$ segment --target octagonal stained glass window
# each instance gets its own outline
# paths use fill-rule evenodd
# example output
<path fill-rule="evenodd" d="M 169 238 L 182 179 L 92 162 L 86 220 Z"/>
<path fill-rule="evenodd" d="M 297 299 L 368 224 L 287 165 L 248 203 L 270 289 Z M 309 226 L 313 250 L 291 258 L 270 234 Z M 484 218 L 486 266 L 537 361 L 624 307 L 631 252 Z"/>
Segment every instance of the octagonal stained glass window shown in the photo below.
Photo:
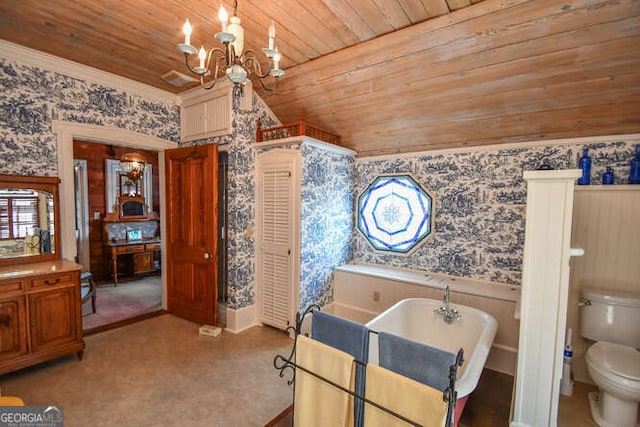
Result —
<path fill-rule="evenodd" d="M 432 213 L 433 200 L 431 196 L 409 175 L 383 176 L 376 178 L 358 198 L 358 214 L 357 223 L 359 229 L 375 249 L 401 253 L 408 253 L 431 233 Z"/>

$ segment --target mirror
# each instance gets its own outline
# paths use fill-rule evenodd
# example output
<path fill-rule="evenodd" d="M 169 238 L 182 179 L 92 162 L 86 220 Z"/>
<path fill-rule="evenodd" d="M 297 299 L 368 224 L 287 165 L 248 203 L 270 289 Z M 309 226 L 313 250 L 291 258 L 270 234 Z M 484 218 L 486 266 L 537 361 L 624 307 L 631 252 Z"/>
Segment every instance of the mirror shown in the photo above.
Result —
<path fill-rule="evenodd" d="M 152 166 L 149 162 L 146 166 L 143 178 L 133 183 L 127 178 L 119 160 L 105 159 L 106 179 L 106 204 L 107 213 L 115 212 L 118 213 L 118 209 L 122 206 L 118 203 L 118 197 L 129 196 L 139 196 L 150 202 L 144 207 L 145 213 L 149 213 L 153 212 L 153 177 Z"/>
<path fill-rule="evenodd" d="M 146 218 L 145 207 L 145 201 L 144 197 L 137 197 L 121 196 L 117 199 L 119 200 L 120 218 Z"/>
<path fill-rule="evenodd" d="M 58 224 L 58 189 L 59 179 L 55 177 L 41 177 L 0 174 L 0 265 L 25 262 L 34 262 L 58 259 L 60 251 Z"/>

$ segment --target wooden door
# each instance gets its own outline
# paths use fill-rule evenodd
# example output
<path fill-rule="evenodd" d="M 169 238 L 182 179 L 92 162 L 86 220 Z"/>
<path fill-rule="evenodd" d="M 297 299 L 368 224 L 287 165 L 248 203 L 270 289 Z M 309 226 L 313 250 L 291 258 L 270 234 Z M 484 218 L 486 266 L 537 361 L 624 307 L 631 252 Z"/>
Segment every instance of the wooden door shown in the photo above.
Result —
<path fill-rule="evenodd" d="M 167 309 L 172 313 L 198 323 L 215 325 L 217 321 L 217 200 L 218 196 L 217 175 L 217 144 L 206 144 L 165 151 L 167 209 L 166 207 L 167 287 Z"/>

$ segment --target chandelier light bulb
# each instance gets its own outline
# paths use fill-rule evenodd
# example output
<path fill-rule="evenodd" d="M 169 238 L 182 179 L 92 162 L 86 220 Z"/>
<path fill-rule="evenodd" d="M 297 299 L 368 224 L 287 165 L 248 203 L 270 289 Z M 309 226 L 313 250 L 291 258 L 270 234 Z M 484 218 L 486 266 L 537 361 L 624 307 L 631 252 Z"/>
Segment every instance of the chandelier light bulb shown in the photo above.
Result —
<path fill-rule="evenodd" d="M 268 47 L 271 51 L 272 50 L 274 49 L 275 41 L 275 33 L 276 35 L 275 25 L 273 21 L 272 21 L 270 26 L 269 29 L 269 40 Z"/>
<path fill-rule="evenodd" d="M 188 19 L 187 18 L 183 26 L 183 32 L 185 36 L 185 40 L 184 44 L 186 45 L 190 45 L 190 37 L 192 30 L 192 28 Z"/>
<path fill-rule="evenodd" d="M 204 65 L 206 57 L 206 52 L 203 46 L 201 46 L 198 55 L 200 62 L 199 64 L 201 69 L 205 69 Z"/>
<path fill-rule="evenodd" d="M 221 22 L 222 26 L 222 32 L 227 32 L 227 28 L 228 14 L 224 7 L 221 4 L 218 16 Z"/>

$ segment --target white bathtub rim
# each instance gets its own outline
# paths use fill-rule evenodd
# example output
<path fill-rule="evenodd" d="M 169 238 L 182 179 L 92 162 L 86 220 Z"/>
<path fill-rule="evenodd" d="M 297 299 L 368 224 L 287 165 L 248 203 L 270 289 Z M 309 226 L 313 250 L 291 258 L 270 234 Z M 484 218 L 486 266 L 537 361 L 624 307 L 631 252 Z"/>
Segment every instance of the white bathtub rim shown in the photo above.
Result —
<path fill-rule="evenodd" d="M 520 297 L 520 286 L 471 278 L 455 276 L 439 273 L 395 267 L 384 266 L 362 263 L 353 263 L 351 264 L 346 264 L 336 267 L 335 270 L 381 278 L 437 289 L 444 289 L 444 286 L 448 284 L 452 292 L 457 292 L 475 296 L 484 297 L 512 302 L 517 302 Z"/>
<path fill-rule="evenodd" d="M 478 383 L 482 372 L 486 363 L 489 352 L 497 331 L 497 321 L 492 315 L 476 308 L 458 304 L 450 304 L 450 307 L 458 310 L 464 317 L 465 313 L 473 313 L 487 321 L 487 327 L 483 329 L 481 334 L 471 355 L 467 354 L 462 355 L 466 362 L 465 368 L 461 375 L 456 379 L 456 390 L 459 398 L 469 395 L 476 387 Z M 377 332 L 375 328 L 371 328 L 370 325 L 383 317 L 394 309 L 406 304 L 410 304 L 414 301 L 424 301 L 438 308 L 442 303 L 441 301 L 425 298 L 407 298 L 398 302 L 374 318 L 366 324 L 367 328 Z"/>

